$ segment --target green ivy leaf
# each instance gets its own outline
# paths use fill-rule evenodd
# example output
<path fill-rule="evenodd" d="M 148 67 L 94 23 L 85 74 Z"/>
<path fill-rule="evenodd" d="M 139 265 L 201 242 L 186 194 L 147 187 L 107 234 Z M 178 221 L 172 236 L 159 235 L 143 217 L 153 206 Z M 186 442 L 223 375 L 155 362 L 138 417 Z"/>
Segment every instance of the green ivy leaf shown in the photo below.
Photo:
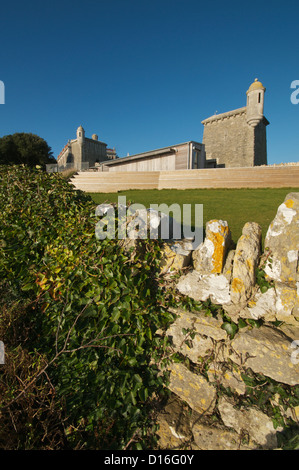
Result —
<path fill-rule="evenodd" d="M 232 339 L 235 335 L 238 329 L 238 327 L 235 323 L 231 322 L 232 323 L 226 322 L 224 322 L 221 326 L 221 328 L 225 330 L 230 337 Z"/>

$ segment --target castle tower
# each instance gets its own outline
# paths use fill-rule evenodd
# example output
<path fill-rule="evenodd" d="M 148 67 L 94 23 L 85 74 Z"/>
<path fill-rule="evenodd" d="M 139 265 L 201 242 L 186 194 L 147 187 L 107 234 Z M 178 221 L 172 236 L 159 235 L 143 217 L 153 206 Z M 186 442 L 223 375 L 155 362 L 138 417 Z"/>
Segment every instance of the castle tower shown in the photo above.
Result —
<path fill-rule="evenodd" d="M 85 137 L 85 133 L 84 129 L 81 124 L 77 130 L 77 140 L 79 148 L 77 154 L 78 154 L 77 159 L 78 164 L 81 165 L 84 160 L 84 155 Z"/>
<path fill-rule="evenodd" d="M 247 92 L 247 122 L 251 127 L 256 127 L 263 118 L 264 117 L 263 113 L 264 109 L 264 94 L 266 90 L 260 81 L 256 78 L 249 88 Z"/>
<path fill-rule="evenodd" d="M 81 124 L 77 130 L 77 138 L 78 142 L 82 144 L 84 141 L 85 137 L 85 133 L 84 129 Z"/>
<path fill-rule="evenodd" d="M 214 115 L 201 122 L 204 126 L 203 141 L 206 153 L 206 167 L 216 166 L 217 167 L 250 167 L 267 164 L 267 155 L 266 126 L 270 123 L 263 114 L 264 110 L 264 99 L 265 87 L 256 79 L 250 86 L 247 92 L 247 103 L 244 107 L 223 113 Z"/>

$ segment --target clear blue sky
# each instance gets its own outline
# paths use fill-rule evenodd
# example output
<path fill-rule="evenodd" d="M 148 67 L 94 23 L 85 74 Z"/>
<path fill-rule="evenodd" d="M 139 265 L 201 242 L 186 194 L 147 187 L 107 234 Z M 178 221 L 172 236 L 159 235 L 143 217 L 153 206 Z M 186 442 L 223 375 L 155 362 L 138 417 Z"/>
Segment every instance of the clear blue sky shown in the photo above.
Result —
<path fill-rule="evenodd" d="M 0 136 L 20 132 L 31 132 L 39 135 L 47 141 L 56 157 L 69 138 L 75 138 L 76 129 L 82 123 L 88 137 L 95 133 L 110 147 L 115 147 L 119 157 L 192 140 L 202 142 L 203 128 L 201 121 L 217 112 L 221 113 L 245 106 L 247 89 L 256 77 L 266 86 L 265 115 L 271 124 L 267 127 L 268 150 L 268 164 L 299 160 L 299 106 L 291 103 L 291 82 L 299 79 L 299 0 L 243 1 L 157 0 L 53 0 L 47 3 L 40 0 L 16 1 L 1 1 L 0 8 L 0 78 L 5 84 L 5 104 L 0 106 Z"/>

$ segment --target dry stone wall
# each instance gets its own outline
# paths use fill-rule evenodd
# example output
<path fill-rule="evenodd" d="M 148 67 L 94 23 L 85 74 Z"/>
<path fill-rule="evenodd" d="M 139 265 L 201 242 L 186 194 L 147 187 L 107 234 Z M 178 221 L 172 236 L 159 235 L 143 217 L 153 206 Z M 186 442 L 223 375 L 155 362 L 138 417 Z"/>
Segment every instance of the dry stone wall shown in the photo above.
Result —
<path fill-rule="evenodd" d="M 232 246 L 228 224 L 224 221 L 211 221 L 207 223 L 205 240 L 195 251 L 185 250 L 185 256 L 172 250 L 168 244 L 162 269 L 175 272 L 189 264 L 188 272 L 181 275 L 176 283 L 176 288 L 180 293 L 203 303 L 202 309 L 191 311 L 175 309 L 176 319 L 166 332 L 173 352 L 179 355 L 180 360 L 169 365 L 169 388 L 172 393 L 171 398 L 164 410 L 158 416 L 160 444 L 161 448 L 222 449 L 273 449 L 279 447 L 278 436 L 289 422 L 299 430 L 299 396 L 287 406 L 283 398 L 283 391 L 288 387 L 290 397 L 299 390 L 299 193 L 290 193 L 279 207 L 276 216 L 270 225 L 265 238 L 265 251 L 261 253 L 261 227 L 252 221 L 245 224 L 242 234 L 235 247 Z M 262 389 L 271 380 L 271 386 L 260 401 L 271 405 L 271 412 L 248 401 L 248 396 L 255 390 Z M 260 383 L 249 388 L 245 377 L 265 377 Z M 215 306 L 213 315 L 203 306 L 210 301 Z M 273 418 L 278 413 L 281 418 L 278 425 Z M 166 262 L 171 251 L 171 264 Z"/>
<path fill-rule="evenodd" d="M 206 237 L 196 250 L 192 251 L 190 243 L 183 242 L 184 249 L 178 250 L 179 242 L 165 244 L 164 257 L 162 264 L 163 272 L 177 271 L 182 268 L 189 268 L 188 272 L 180 277 L 176 287 L 182 294 L 187 295 L 197 301 L 205 301 L 209 299 L 214 303 L 222 306 L 232 319 L 244 318 L 261 319 L 272 321 L 282 321 L 299 326 L 299 276 L 298 272 L 299 260 L 299 193 L 290 193 L 279 207 L 276 216 L 269 226 L 265 239 L 265 251 L 261 253 L 261 241 L 262 235 L 261 228 L 256 222 L 249 222 L 244 225 L 241 236 L 234 248 L 232 245 L 230 231 L 226 221 L 218 220 L 209 221 L 206 226 Z M 257 268 L 261 272 L 265 272 L 265 285 L 269 284 L 267 288 L 262 288 L 257 281 L 256 274 Z"/>

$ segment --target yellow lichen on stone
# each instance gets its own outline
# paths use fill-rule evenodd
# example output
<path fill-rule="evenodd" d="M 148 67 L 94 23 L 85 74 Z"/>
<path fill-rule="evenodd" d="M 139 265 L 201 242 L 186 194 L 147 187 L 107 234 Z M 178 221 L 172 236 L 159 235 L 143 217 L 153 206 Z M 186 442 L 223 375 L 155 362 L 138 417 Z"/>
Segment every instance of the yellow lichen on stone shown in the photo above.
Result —
<path fill-rule="evenodd" d="M 168 244 L 164 244 L 162 251 L 162 259 L 160 265 L 160 272 L 163 273 L 171 271 L 178 271 L 189 264 L 191 258 L 191 254 L 184 256 L 185 255 L 175 253 Z"/>
<path fill-rule="evenodd" d="M 288 199 L 283 203 L 285 204 L 287 208 L 292 208 L 294 204 L 294 201 L 292 199 Z"/>
<path fill-rule="evenodd" d="M 227 252 L 231 244 L 231 233 L 226 221 L 218 220 L 213 219 L 206 223 L 206 236 L 204 241 L 197 249 L 193 251 L 192 256 L 194 269 L 206 274 L 221 274 L 224 265 Z"/>
<path fill-rule="evenodd" d="M 203 413 L 212 414 L 216 403 L 216 389 L 204 378 L 190 371 L 181 363 L 172 363 L 170 367 L 170 379 L 168 387 L 173 393 L 177 395 L 183 400 L 187 402 L 190 407 L 199 413 Z"/>
<path fill-rule="evenodd" d="M 295 406 L 292 410 L 294 412 L 295 416 L 297 419 L 298 421 L 299 419 L 299 406 Z"/>
<path fill-rule="evenodd" d="M 295 290 L 293 290 L 287 287 L 284 287 L 281 292 L 281 296 L 280 297 L 282 305 L 287 308 L 293 307 L 294 303 L 296 299 L 295 298 L 296 294 Z"/>
<path fill-rule="evenodd" d="M 247 259 L 246 262 L 247 267 L 251 270 L 252 270 L 254 269 L 253 264 L 251 259 Z"/>
<path fill-rule="evenodd" d="M 214 246 L 214 252 L 212 256 L 213 264 L 213 268 L 211 273 L 221 273 L 223 266 L 226 251 L 227 247 L 225 245 L 225 240 L 229 233 L 229 227 L 224 225 L 220 224 L 220 232 L 210 232 L 209 238 L 212 242 Z"/>
<path fill-rule="evenodd" d="M 234 278 L 231 285 L 232 290 L 235 292 L 241 293 L 244 289 L 244 284 L 242 280 L 238 278 Z"/>
<path fill-rule="evenodd" d="M 261 229 L 260 225 L 254 222 L 247 222 L 242 229 L 242 234 L 237 243 L 233 264 L 232 282 L 231 289 L 231 299 L 232 303 L 237 304 L 244 303 L 250 299 L 255 283 L 255 267 L 257 266 L 260 255 L 261 241 Z"/>

